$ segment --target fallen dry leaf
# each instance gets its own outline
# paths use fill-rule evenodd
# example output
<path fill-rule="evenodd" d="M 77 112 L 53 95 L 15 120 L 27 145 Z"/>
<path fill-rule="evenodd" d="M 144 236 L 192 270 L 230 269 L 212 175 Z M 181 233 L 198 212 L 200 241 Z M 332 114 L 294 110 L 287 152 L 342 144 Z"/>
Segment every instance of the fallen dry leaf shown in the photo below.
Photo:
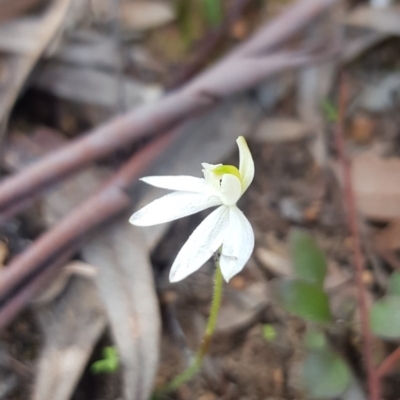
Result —
<path fill-rule="evenodd" d="M 400 249 L 400 219 L 395 219 L 386 227 L 375 234 L 373 239 L 375 247 L 381 250 L 394 251 Z"/>
<path fill-rule="evenodd" d="M 297 102 L 296 106 L 300 117 L 307 125 L 311 127 L 314 134 L 313 140 L 309 142 L 310 151 L 317 166 L 322 166 L 326 165 L 327 159 L 326 130 L 325 126 L 326 122 L 321 105 L 328 95 L 331 90 L 336 74 L 337 64 L 337 60 L 331 58 L 325 62 L 311 65 L 301 69 L 297 75 L 297 83 L 298 87 Z M 306 47 L 311 47 L 320 45 L 334 34 L 337 24 L 335 20 L 335 6 L 331 12 L 323 16 L 317 21 L 307 27 L 304 41 Z"/>
<path fill-rule="evenodd" d="M 259 282 L 251 285 L 244 289 L 239 291 L 226 289 L 224 297 L 227 301 L 222 304 L 218 319 L 215 334 L 230 335 L 239 331 L 247 327 L 253 322 L 254 322 L 261 311 L 264 310 L 270 301 L 270 297 L 268 291 L 268 285 L 264 282 Z"/>
<path fill-rule="evenodd" d="M 160 323 L 157 298 L 155 290 L 151 265 L 148 256 L 148 252 L 139 229 L 134 227 L 128 223 L 128 216 L 109 226 L 83 247 L 82 254 L 87 261 L 99 268 L 97 280 L 100 295 L 105 305 L 112 332 L 115 339 L 123 368 L 124 389 L 124 399 L 147 400 L 151 393 L 154 379 L 157 369 L 159 354 Z"/>
<path fill-rule="evenodd" d="M 50 3 L 45 10 L 34 17 L 26 17 L 29 27 L 30 25 L 29 34 L 14 36 L 20 40 L 22 38 L 30 43 L 29 48 L 26 52 L 21 53 L 19 48 L 15 54 L 8 54 L 1 59 L 3 66 L 1 67 L 6 69 L 7 79 L 1 81 L 0 112 L 0 123 L 4 129 L 8 116 L 15 102 L 24 83 L 37 61 L 49 45 L 61 27 L 67 16 L 72 0 L 57 0 Z M 13 23 L 21 25 L 21 19 L 14 22 L 8 22 L 0 27 L 3 32 L 8 29 L 13 31 Z"/>
<path fill-rule="evenodd" d="M 370 142 L 372 140 L 374 131 L 375 130 L 376 122 L 372 117 L 364 113 L 360 113 L 353 116 L 349 132 L 349 136 L 358 143 L 363 144 Z"/>
<path fill-rule="evenodd" d="M 293 271 L 292 266 L 290 260 L 286 257 L 280 255 L 273 251 L 269 250 L 265 248 L 258 248 L 255 253 L 256 257 L 264 268 L 275 276 L 282 277 L 288 277 L 293 276 Z"/>
<path fill-rule="evenodd" d="M 59 97 L 80 103 L 95 105 L 112 108 L 118 103 L 119 94 L 116 88 L 117 86 L 115 73 L 101 71 L 93 68 L 76 67 L 53 62 L 48 64 L 42 68 L 40 72 L 36 74 L 35 79 L 32 84 L 42 90 L 47 91 Z M 162 94 L 161 88 L 154 85 L 145 85 L 139 82 L 129 78 L 123 77 L 123 96 L 126 107 L 132 108 L 144 103 L 155 100 Z"/>
<path fill-rule="evenodd" d="M 121 3 L 121 15 L 123 29 L 132 30 L 142 31 L 157 28 L 171 22 L 175 19 L 175 13 L 172 4 L 166 2 L 156 1 L 140 1 L 136 1 L 126 2 L 127 1 Z"/>
<path fill-rule="evenodd" d="M 400 160 L 396 158 L 384 159 L 371 154 L 363 154 L 352 159 L 352 173 L 353 185 L 359 211 L 367 217 L 374 220 L 389 221 L 395 218 L 400 218 Z"/>
<path fill-rule="evenodd" d="M 346 23 L 350 25 L 374 29 L 378 31 L 399 35 L 400 33 L 400 7 L 396 6 L 381 9 L 365 6 L 359 6 L 352 12 L 347 15 Z"/>
<path fill-rule="evenodd" d="M 82 276 L 90 279 L 95 277 L 97 273 L 96 267 L 78 260 L 73 260 L 64 266 L 51 284 L 47 287 L 33 301 L 35 305 L 41 305 L 49 303 L 54 300 L 61 294 L 67 285 L 72 275 Z"/>
<path fill-rule="evenodd" d="M 55 400 L 69 400 L 86 366 L 94 345 L 102 334 L 106 325 L 107 320 L 94 283 L 90 279 L 78 278 L 73 278 L 64 291 L 56 300 L 46 305 L 39 307 L 37 313 L 45 339 L 42 349 L 37 370 L 37 376 L 32 398 L 34 400 L 50 399 Z"/>
<path fill-rule="evenodd" d="M 254 136 L 255 141 L 268 142 L 283 142 L 300 140 L 306 138 L 312 133 L 312 129 L 305 123 L 299 120 L 286 118 L 268 118 L 264 118 L 257 127 Z"/>

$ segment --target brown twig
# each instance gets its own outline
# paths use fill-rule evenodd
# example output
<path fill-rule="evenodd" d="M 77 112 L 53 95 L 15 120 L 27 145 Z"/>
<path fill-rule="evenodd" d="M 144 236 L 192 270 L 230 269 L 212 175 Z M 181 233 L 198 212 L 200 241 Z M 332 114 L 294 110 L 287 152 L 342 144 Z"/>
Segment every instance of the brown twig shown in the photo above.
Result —
<path fill-rule="evenodd" d="M 223 97 L 251 87 L 275 73 L 289 67 L 295 67 L 310 62 L 318 61 L 319 57 L 312 53 L 280 53 L 258 58 L 289 37 L 338 0 L 300 0 L 266 27 L 262 29 L 250 40 L 240 46 L 212 68 L 206 71 L 184 88 L 166 96 L 154 104 L 148 105 L 117 118 L 95 129 L 79 139 L 72 141 L 62 149 L 56 151 L 25 170 L 3 181 L 0 185 L 0 211 L 5 211 L 9 206 L 13 205 L 27 197 L 36 195 L 46 187 L 86 166 L 95 160 L 105 156 L 145 135 L 151 135 L 170 128 L 177 123 L 189 117 L 195 112 L 203 111 Z"/>
<path fill-rule="evenodd" d="M 400 347 L 399 347 L 394 351 L 387 357 L 384 360 L 377 369 L 376 372 L 378 376 L 380 379 L 387 375 L 390 371 L 392 371 L 395 366 L 400 360 Z"/>
<path fill-rule="evenodd" d="M 4 300 L 2 305 L 0 305 L 0 329 L 4 327 L 13 320 L 16 315 L 32 301 L 58 274 L 59 268 L 63 266 L 70 258 L 74 250 L 74 246 L 61 253 L 56 259 L 49 263 L 42 265 L 35 275 L 25 280 L 25 284 L 23 287 L 16 289 L 8 299 Z"/>
<path fill-rule="evenodd" d="M 347 207 L 348 221 L 349 228 L 352 239 L 353 261 L 355 269 L 355 277 L 358 294 L 358 305 L 360 312 L 362 340 L 363 340 L 363 355 L 365 363 L 368 381 L 369 397 L 370 400 L 379 400 L 379 387 L 378 378 L 373 365 L 372 356 L 372 336 L 369 325 L 368 310 L 364 286 L 362 276 L 364 268 L 364 261 L 361 250 L 360 236 L 355 198 L 352 182 L 350 164 L 345 153 L 344 140 L 344 122 L 347 104 L 348 104 L 348 85 L 343 72 L 340 78 L 340 85 L 338 105 L 338 120 L 336 126 L 336 142 L 339 160 L 340 161 L 343 174 L 345 202 Z"/>

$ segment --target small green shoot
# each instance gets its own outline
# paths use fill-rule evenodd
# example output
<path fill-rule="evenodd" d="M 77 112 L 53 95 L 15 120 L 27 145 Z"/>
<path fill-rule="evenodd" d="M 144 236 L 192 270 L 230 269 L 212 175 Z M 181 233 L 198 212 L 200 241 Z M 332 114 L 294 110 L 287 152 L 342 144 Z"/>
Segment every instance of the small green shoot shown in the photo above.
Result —
<path fill-rule="evenodd" d="M 325 117 L 328 122 L 336 122 L 338 119 L 338 111 L 336 107 L 330 100 L 326 99 L 321 104 Z"/>
<path fill-rule="evenodd" d="M 204 15 L 208 24 L 209 24 L 213 27 L 219 26 L 222 22 L 223 20 L 223 9 L 221 0 L 203 0 L 204 11 Z"/>
<path fill-rule="evenodd" d="M 103 349 L 102 353 L 104 358 L 95 362 L 91 366 L 91 370 L 94 374 L 107 373 L 109 374 L 117 371 L 119 366 L 119 360 L 117 351 L 115 347 L 108 346 Z"/>
<path fill-rule="evenodd" d="M 183 47 L 185 51 L 189 51 L 194 41 L 198 40 L 202 35 L 203 30 L 204 32 L 204 21 L 205 17 L 203 16 L 204 10 L 203 4 L 200 1 L 178 0 L 176 2 L 176 8 L 177 22 L 179 29 L 181 37 Z"/>
<path fill-rule="evenodd" d="M 262 330 L 263 337 L 266 341 L 271 342 L 272 342 L 276 339 L 277 335 L 277 333 L 275 329 L 272 325 L 268 324 L 264 324 Z"/>

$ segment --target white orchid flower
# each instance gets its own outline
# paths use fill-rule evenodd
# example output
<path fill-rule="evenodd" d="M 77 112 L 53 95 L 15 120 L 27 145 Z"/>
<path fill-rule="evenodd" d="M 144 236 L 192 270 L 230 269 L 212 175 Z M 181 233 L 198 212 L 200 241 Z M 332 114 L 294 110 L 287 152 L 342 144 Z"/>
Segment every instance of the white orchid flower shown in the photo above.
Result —
<path fill-rule="evenodd" d="M 221 246 L 220 267 L 224 278 L 227 282 L 235 275 L 241 271 L 250 257 L 254 247 L 254 233 L 248 220 L 238 208 L 236 204 L 253 180 L 254 174 L 254 163 L 249 149 L 245 139 L 241 136 L 236 140 L 239 148 L 240 164 L 239 169 L 233 166 L 220 164 L 214 165 L 202 163 L 204 178 L 200 178 L 189 176 L 153 176 L 141 178 L 145 183 L 161 188 L 174 191 L 152 202 L 132 215 L 129 222 L 138 226 L 150 226 L 178 219 L 198 212 L 213 206 L 220 206 L 206 217 L 194 231 L 179 252 L 172 266 L 170 273 L 170 282 L 178 282 L 199 269 Z"/>

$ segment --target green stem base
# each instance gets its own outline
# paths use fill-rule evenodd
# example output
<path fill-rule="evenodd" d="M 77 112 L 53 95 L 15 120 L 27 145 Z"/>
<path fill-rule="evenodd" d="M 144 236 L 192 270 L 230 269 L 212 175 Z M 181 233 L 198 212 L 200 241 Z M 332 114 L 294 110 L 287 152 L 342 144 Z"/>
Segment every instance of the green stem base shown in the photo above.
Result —
<path fill-rule="evenodd" d="M 177 376 L 164 388 L 159 391 L 158 394 L 174 391 L 180 387 L 180 386 L 194 377 L 200 369 L 205 355 L 206 355 L 209 349 L 212 337 L 216 327 L 217 319 L 222 299 L 223 285 L 223 278 L 219 263 L 220 254 L 218 252 L 215 257 L 215 267 L 216 267 L 214 279 L 214 289 L 210 312 L 206 328 L 206 330 L 200 345 L 195 358 L 190 366 Z"/>

